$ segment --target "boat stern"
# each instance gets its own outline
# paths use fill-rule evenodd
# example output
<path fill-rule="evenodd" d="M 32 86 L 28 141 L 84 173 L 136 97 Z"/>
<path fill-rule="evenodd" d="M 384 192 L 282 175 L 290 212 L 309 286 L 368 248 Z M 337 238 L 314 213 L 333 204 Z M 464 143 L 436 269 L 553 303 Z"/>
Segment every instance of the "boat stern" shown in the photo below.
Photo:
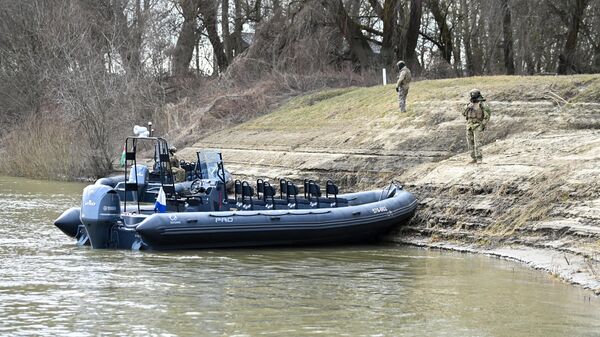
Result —
<path fill-rule="evenodd" d="M 118 194 L 113 188 L 105 185 L 90 185 L 85 188 L 83 192 L 80 220 L 84 225 L 93 248 L 111 248 L 111 232 L 114 226 L 116 226 L 121 218 L 120 211 L 120 200 Z"/>

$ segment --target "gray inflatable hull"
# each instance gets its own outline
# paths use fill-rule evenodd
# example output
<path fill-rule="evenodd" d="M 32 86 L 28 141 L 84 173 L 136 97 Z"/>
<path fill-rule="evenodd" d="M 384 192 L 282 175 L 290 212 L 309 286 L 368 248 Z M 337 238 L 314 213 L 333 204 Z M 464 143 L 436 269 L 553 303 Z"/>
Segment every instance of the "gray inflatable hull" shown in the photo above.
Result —
<path fill-rule="evenodd" d="M 315 245 L 362 242 L 374 239 L 386 233 L 392 228 L 406 223 L 413 215 L 417 206 L 417 202 L 412 194 L 401 190 L 396 196 L 380 201 L 354 206 L 331 208 L 255 211 L 168 213 L 150 215 L 133 228 L 142 240 L 145 248 L 156 250 L 270 246 Z"/>

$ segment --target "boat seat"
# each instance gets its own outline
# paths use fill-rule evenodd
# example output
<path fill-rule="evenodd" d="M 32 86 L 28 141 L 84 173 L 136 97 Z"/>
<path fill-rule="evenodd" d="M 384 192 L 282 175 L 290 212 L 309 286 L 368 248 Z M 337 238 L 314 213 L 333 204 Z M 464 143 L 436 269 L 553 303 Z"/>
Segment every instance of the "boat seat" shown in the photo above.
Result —
<path fill-rule="evenodd" d="M 280 199 L 284 199 L 283 195 L 286 194 L 287 196 L 287 180 L 285 179 L 281 179 L 279 180 L 280 188 Z"/>
<path fill-rule="evenodd" d="M 234 182 L 234 201 L 236 205 L 238 208 L 242 206 L 242 203 L 240 199 L 242 195 L 242 183 L 241 181 L 236 179 Z"/>
<path fill-rule="evenodd" d="M 286 199 L 288 207 L 288 208 L 292 208 L 297 209 L 298 207 L 298 201 L 297 196 L 299 192 L 298 187 L 292 182 L 287 180 L 286 185 Z"/>
<path fill-rule="evenodd" d="M 331 201 L 331 207 L 338 207 L 338 201 L 337 194 L 339 194 L 339 189 L 337 185 L 331 180 L 327 180 L 326 185 L 326 198 Z M 333 195 L 333 198 L 330 197 L 330 195 Z M 343 200 L 346 201 L 346 206 L 347 204 L 347 200 Z"/>
<path fill-rule="evenodd" d="M 263 179 L 257 179 L 256 184 L 256 195 L 257 199 L 264 199 L 264 195 L 261 198 L 261 194 L 264 194 L 264 186 L 265 183 Z"/>
<path fill-rule="evenodd" d="M 275 188 L 268 183 L 269 182 L 264 182 L 263 185 L 263 192 L 262 190 L 263 196 L 263 200 L 265 203 L 265 207 L 268 209 L 276 209 L 276 205 L 274 197 L 275 195 Z"/>
<path fill-rule="evenodd" d="M 305 185 L 305 197 L 308 201 L 310 208 L 319 208 L 320 206 L 320 200 L 321 194 L 320 187 L 318 184 L 311 180 L 309 180 Z"/>
<path fill-rule="evenodd" d="M 242 209 L 248 210 L 253 210 L 254 204 L 253 195 L 254 197 L 254 190 L 247 181 L 243 181 L 241 185 L 241 197 Z"/>

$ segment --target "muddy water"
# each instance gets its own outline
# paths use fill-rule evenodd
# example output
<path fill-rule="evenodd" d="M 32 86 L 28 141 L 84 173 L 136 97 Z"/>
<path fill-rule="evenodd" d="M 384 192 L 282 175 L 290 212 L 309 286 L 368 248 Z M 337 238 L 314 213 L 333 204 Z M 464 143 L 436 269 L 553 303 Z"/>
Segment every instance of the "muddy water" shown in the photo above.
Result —
<path fill-rule="evenodd" d="M 67 184 L 0 177 L 0 336 L 53 336 L 62 335 L 85 336 L 109 335 L 134 336 L 315 336 L 418 336 L 433 335 L 456 336 L 598 336 L 600 332 L 600 301 L 588 292 L 553 279 L 546 274 L 530 270 L 514 263 L 480 256 L 421 250 L 416 248 L 388 245 L 298 249 L 218 250 L 165 253 L 120 251 L 94 251 L 86 247 L 78 247 L 50 223 L 63 209 L 78 204 L 83 184 Z"/>

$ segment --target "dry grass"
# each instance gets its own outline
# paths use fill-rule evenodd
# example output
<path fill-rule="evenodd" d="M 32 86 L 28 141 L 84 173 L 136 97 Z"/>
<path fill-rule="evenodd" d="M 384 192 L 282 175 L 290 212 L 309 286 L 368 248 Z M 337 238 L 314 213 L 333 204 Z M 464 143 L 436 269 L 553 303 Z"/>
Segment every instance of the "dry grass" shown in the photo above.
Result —
<path fill-rule="evenodd" d="M 46 118 L 26 121 L 22 128 L 17 129 L 2 140 L 4 147 L 3 159 L 0 163 L 0 172 L 7 175 L 33 177 L 38 178 L 69 179 L 80 176 L 86 171 L 85 162 L 81 160 L 82 156 L 81 149 L 73 140 L 74 132 L 66 124 L 54 119 Z"/>
<path fill-rule="evenodd" d="M 265 129 L 302 130 L 315 125 L 325 128 L 335 128 L 340 126 L 346 128 L 367 123 L 382 127 L 405 125 L 435 125 L 452 120 L 452 116 L 457 114 L 462 102 L 467 102 L 468 91 L 478 87 L 489 101 L 536 101 L 555 102 L 548 95 L 549 90 L 566 99 L 574 98 L 577 102 L 595 102 L 595 95 L 600 95 L 600 88 L 595 87 L 600 81 L 600 75 L 579 75 L 564 77 L 546 77 L 542 76 L 532 77 L 508 76 L 477 77 L 454 79 L 418 81 L 413 84 L 409 92 L 408 98 L 409 114 L 398 114 L 394 85 L 359 88 L 329 89 L 295 98 L 271 114 L 247 122 L 240 128 Z M 447 101 L 454 101 L 458 103 L 449 105 Z"/>

